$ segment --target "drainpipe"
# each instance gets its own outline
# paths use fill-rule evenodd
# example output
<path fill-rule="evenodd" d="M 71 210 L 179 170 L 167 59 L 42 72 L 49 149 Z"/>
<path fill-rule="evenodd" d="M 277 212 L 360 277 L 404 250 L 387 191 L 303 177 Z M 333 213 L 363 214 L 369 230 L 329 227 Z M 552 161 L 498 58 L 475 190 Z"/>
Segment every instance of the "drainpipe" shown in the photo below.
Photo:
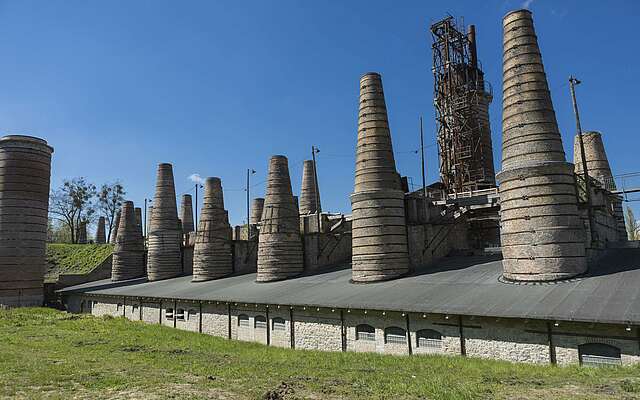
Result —
<path fill-rule="evenodd" d="M 202 333 L 202 301 L 199 301 L 199 333 Z"/>
<path fill-rule="evenodd" d="M 174 301 L 173 306 L 174 304 L 173 311 L 173 327 L 176 328 L 177 324 L 177 300 L 174 299 Z"/>
<path fill-rule="evenodd" d="M 232 325 L 231 308 L 231 304 L 229 303 L 227 303 L 228 307 L 228 339 L 231 340 L 232 338 Z"/>

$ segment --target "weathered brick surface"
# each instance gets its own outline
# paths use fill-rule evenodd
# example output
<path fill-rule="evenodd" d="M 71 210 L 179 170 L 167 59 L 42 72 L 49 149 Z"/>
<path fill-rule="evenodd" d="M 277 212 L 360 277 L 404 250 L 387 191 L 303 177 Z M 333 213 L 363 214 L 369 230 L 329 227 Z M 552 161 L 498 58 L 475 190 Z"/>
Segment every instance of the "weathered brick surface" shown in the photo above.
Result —
<path fill-rule="evenodd" d="M 226 304 L 208 304 L 204 303 L 202 307 L 202 332 L 211 335 L 226 338 L 228 337 L 228 313 Z"/>
<path fill-rule="evenodd" d="M 322 312 L 318 312 L 302 310 L 294 310 L 295 338 L 295 345 L 296 349 L 306 349 L 330 351 L 342 351 L 341 323 L 339 313 Z"/>

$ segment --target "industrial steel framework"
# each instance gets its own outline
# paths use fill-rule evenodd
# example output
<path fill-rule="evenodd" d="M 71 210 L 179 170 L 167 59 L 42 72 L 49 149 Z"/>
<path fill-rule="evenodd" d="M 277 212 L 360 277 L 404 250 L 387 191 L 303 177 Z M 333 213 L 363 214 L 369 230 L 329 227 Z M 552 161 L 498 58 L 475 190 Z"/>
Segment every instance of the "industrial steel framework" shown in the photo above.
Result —
<path fill-rule="evenodd" d="M 464 33 L 464 27 L 459 30 L 453 17 L 449 16 L 431 25 L 430 29 L 433 40 L 434 107 L 436 111 L 437 133 L 441 180 L 449 194 L 495 187 L 495 178 L 488 113 L 488 106 L 492 99 L 491 87 L 484 82 L 483 72 L 478 64 L 475 40 L 475 27 L 471 24 L 468 35 Z"/>

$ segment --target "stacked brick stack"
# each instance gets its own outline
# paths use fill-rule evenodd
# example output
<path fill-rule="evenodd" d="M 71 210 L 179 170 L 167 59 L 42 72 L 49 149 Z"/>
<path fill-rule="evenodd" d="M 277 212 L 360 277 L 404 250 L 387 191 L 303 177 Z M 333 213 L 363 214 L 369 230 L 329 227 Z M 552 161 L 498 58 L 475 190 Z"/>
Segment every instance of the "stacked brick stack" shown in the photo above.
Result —
<path fill-rule="evenodd" d="M 267 186 L 260 230 L 260 238 L 258 248 L 257 275 L 257 282 L 264 282 L 280 280 L 301 274 L 303 270 L 303 262 L 302 243 L 300 233 L 299 215 L 292 192 L 287 157 L 279 155 L 271 157 L 269 166 Z"/>
<path fill-rule="evenodd" d="M 45 260 L 45 247 L 47 233 L 51 156 L 53 150 L 45 140 L 27 136 L 11 135 L 0 138 L 0 305 L 15 306 L 42 306 Z"/>
<path fill-rule="evenodd" d="M 78 225 L 77 228 L 77 233 L 76 237 L 78 245 L 79 244 L 87 244 L 88 240 L 87 239 L 87 221 L 85 220 L 81 220 Z"/>
<path fill-rule="evenodd" d="M 108 241 L 112 244 L 115 244 L 116 242 L 118 227 L 120 222 L 121 216 L 121 210 L 118 210 L 116 213 L 115 219 L 111 228 L 110 236 L 110 240 Z"/>
<path fill-rule="evenodd" d="M 591 131 L 583 133 L 583 142 L 587 167 L 589 176 L 597 180 L 606 189 L 610 191 L 616 190 L 616 185 L 611 170 L 608 159 L 600 132 Z M 623 207 L 621 198 L 617 197 L 613 204 L 618 230 L 618 238 L 622 241 L 627 240 L 627 234 L 624 217 Z M 576 136 L 574 140 L 574 157 L 575 173 L 580 176 L 584 174 L 582 163 L 579 136 Z"/>
<path fill-rule="evenodd" d="M 404 204 L 404 193 L 401 189 L 400 178 L 396 170 L 381 77 L 378 73 L 367 73 L 360 79 L 360 98 L 358 124 L 358 134 L 354 193 L 351 196 L 353 222 L 352 235 L 352 279 L 356 282 L 371 282 L 391 279 L 406 274 L 409 270 L 409 264 Z"/>
<path fill-rule="evenodd" d="M 185 235 L 195 231 L 193 214 L 192 197 L 190 194 L 185 194 L 182 196 L 181 203 L 180 218 L 181 222 L 182 230 Z"/>
<path fill-rule="evenodd" d="M 228 212 L 224 209 L 223 192 L 220 178 L 212 177 L 206 179 L 204 200 L 194 247 L 193 282 L 215 279 L 229 275 L 233 272 L 233 265 L 231 243 L 231 227 L 228 220 Z"/>
<path fill-rule="evenodd" d="M 139 232 L 140 236 L 143 236 L 143 228 L 142 213 L 142 209 L 139 207 L 135 207 L 134 212 L 135 210 L 135 217 L 137 228 Z"/>
<path fill-rule="evenodd" d="M 105 244 L 106 242 L 105 217 L 101 216 L 98 220 L 97 228 L 96 232 L 95 241 L 96 244 Z"/>
<path fill-rule="evenodd" d="M 114 248 L 112 266 L 111 281 L 122 281 L 142 277 L 144 274 L 144 247 L 142 235 L 140 234 L 138 225 L 136 219 L 133 202 L 127 200 L 123 205 L 121 211 L 121 219 L 118 228 L 117 240 Z"/>
<path fill-rule="evenodd" d="M 148 236 L 148 257 L 147 272 L 149 281 L 153 281 L 175 277 L 182 274 L 181 246 L 182 240 L 182 232 L 178 222 L 176 199 L 172 164 L 164 163 L 158 166 L 156 187 L 153 212 L 151 218 Z"/>
<path fill-rule="evenodd" d="M 260 223 L 262 216 L 264 204 L 264 198 L 254 198 L 252 202 L 251 207 L 250 224 L 253 225 L 257 225 Z"/>
<path fill-rule="evenodd" d="M 561 139 L 558 128 L 531 14 L 529 10 L 519 10 L 505 15 L 503 22 L 504 35 L 503 80 L 503 133 L 502 170 L 498 176 L 500 181 L 501 217 L 501 237 L 503 253 L 503 273 L 507 279 L 529 281 L 546 281 L 567 278 L 583 273 L 586 269 L 584 238 L 585 231 L 578 214 L 573 165 L 566 162 Z"/>
<path fill-rule="evenodd" d="M 313 160 L 305 160 L 303 164 L 303 173 L 300 200 L 300 214 L 302 215 L 315 213 L 320 209 L 319 193 L 316 186 L 316 172 L 314 166 Z"/>

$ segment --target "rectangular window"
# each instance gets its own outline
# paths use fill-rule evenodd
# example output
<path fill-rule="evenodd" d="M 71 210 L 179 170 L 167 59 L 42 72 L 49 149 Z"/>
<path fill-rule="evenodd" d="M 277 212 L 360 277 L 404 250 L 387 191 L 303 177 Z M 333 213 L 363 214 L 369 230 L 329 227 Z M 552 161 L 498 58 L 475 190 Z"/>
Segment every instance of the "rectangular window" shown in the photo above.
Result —
<path fill-rule="evenodd" d="M 357 340 L 370 341 L 375 341 L 375 332 L 358 332 L 357 335 Z"/>
<path fill-rule="evenodd" d="M 173 320 L 174 316 L 174 310 L 171 308 L 167 308 L 165 312 L 165 318 L 168 320 Z"/>
<path fill-rule="evenodd" d="M 184 321 L 185 319 L 185 313 L 184 309 L 178 309 L 176 313 L 176 319 L 179 321 Z"/>
<path fill-rule="evenodd" d="M 265 329 L 267 328 L 267 324 L 265 320 L 255 320 L 255 328 L 258 329 Z"/>
<path fill-rule="evenodd" d="M 406 344 L 406 336 L 393 334 L 387 334 L 386 337 L 386 343 L 393 344 Z"/>
<path fill-rule="evenodd" d="M 598 366 L 617 365 L 621 365 L 621 358 L 592 355 L 582 354 L 582 364 L 586 366 Z"/>
<path fill-rule="evenodd" d="M 427 349 L 429 351 L 440 352 L 442 349 L 442 340 L 440 339 L 427 338 L 423 337 L 419 337 L 418 340 L 418 347 Z"/>
<path fill-rule="evenodd" d="M 285 331 L 286 329 L 285 322 L 284 320 L 274 319 L 273 322 L 273 330 L 276 331 Z"/>

